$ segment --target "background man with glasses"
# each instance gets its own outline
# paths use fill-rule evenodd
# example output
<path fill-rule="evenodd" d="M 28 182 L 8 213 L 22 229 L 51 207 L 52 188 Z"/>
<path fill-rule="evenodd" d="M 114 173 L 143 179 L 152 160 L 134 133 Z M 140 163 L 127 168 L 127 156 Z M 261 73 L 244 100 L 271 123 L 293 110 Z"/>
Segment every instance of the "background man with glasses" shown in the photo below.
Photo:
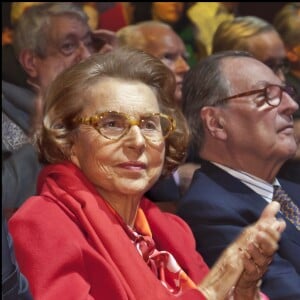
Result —
<path fill-rule="evenodd" d="M 213 264 L 224 249 L 240 233 L 243 228 L 256 220 L 263 209 L 269 202 L 280 199 L 274 197 L 277 186 L 281 186 L 293 202 L 281 203 L 280 217 L 287 221 L 287 230 L 283 233 L 279 249 L 272 262 L 269 270 L 263 278 L 262 289 L 271 299 L 300 299 L 300 215 L 299 211 L 300 201 L 300 185 L 276 178 L 277 173 L 284 162 L 294 156 L 297 148 L 293 127 L 293 115 L 299 107 L 294 98 L 294 89 L 284 85 L 270 68 L 246 53 L 237 51 L 226 51 L 209 56 L 187 73 L 183 85 L 183 111 L 191 128 L 193 142 L 203 162 L 201 168 L 196 171 L 189 189 L 179 204 L 178 214 L 190 224 L 197 241 L 197 250 L 203 254 L 209 265 Z M 257 273 L 261 266 L 257 263 Z M 290 209 L 285 212 L 286 204 Z M 258 244 L 256 251 L 260 251 Z"/>

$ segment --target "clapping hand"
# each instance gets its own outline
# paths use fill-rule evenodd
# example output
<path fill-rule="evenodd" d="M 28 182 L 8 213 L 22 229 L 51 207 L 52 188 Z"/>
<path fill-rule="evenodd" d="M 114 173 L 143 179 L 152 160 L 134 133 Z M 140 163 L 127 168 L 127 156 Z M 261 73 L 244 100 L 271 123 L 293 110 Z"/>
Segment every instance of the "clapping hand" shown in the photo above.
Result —
<path fill-rule="evenodd" d="M 207 299 L 231 299 L 233 294 L 235 299 L 250 300 L 261 299 L 260 295 L 259 283 L 263 275 L 266 271 L 278 247 L 278 242 L 282 233 L 285 228 L 285 221 L 276 219 L 275 215 L 279 211 L 280 207 L 279 203 L 272 202 L 265 208 L 257 222 L 245 228 L 239 237 L 225 249 L 208 274 L 197 288 L 205 295 Z"/>
<path fill-rule="evenodd" d="M 278 248 L 278 244 L 281 234 L 284 230 L 286 225 L 284 221 L 276 219 L 275 215 L 279 211 L 280 207 L 279 203 L 275 202 L 271 202 L 263 211 L 260 218 L 254 225 L 248 227 L 239 238 L 237 241 L 240 244 L 239 249 L 242 254 L 244 269 L 239 279 L 235 288 L 235 299 L 239 299 L 238 294 L 241 294 L 240 299 L 255 299 L 255 294 L 257 294 L 260 281 L 262 277 L 267 270 L 269 265 L 271 262 L 274 255 Z"/>

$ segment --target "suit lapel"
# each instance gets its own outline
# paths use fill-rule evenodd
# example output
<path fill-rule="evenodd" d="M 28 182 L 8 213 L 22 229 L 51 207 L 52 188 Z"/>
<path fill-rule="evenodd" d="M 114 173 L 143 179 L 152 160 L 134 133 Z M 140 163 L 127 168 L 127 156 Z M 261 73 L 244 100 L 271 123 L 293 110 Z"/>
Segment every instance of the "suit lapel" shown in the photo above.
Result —
<path fill-rule="evenodd" d="M 238 179 L 226 172 L 222 169 L 209 162 L 205 161 L 200 168 L 197 172 L 196 170 L 195 177 L 199 171 L 204 173 L 224 189 L 236 196 L 233 200 L 238 199 L 239 203 L 230 203 L 227 205 L 232 205 L 236 207 L 239 205 L 248 206 L 257 213 L 256 218 L 258 218 L 262 211 L 267 205 L 267 201 L 261 196 L 244 184 Z M 284 219 L 287 225 L 285 230 L 283 236 L 291 240 L 295 243 L 300 246 L 300 233 L 292 223 L 288 220 L 280 213 L 276 216 Z M 297 201 L 300 196 L 300 185 L 284 181 L 279 181 L 283 187 L 292 198 L 294 200 L 299 194 L 299 196 L 295 202 L 298 206 L 300 201 Z"/>

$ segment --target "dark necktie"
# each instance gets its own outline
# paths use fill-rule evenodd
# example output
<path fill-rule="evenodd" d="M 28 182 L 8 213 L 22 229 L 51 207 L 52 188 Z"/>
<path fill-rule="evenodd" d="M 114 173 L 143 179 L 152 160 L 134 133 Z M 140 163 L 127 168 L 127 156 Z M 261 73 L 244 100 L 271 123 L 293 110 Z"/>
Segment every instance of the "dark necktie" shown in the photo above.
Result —
<path fill-rule="evenodd" d="M 299 208 L 292 200 L 283 189 L 279 186 L 274 186 L 274 190 L 273 201 L 276 201 L 280 203 L 281 207 L 281 211 L 285 216 L 288 220 L 292 222 L 299 231 L 300 229 L 300 210 Z"/>

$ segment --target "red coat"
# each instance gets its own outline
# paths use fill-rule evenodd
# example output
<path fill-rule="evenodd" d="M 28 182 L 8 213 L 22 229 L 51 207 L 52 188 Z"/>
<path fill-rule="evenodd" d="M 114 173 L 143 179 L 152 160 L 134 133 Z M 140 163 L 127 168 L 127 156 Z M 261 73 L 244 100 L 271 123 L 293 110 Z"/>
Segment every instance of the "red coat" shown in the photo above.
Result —
<path fill-rule="evenodd" d="M 99 195 L 94 187 L 77 167 L 70 163 L 46 166 L 40 175 L 38 185 L 38 196 L 29 198 L 9 221 L 9 229 L 13 237 L 16 255 L 21 271 L 26 275 L 35 300 L 54 300 L 61 299 L 65 300 L 98 299 L 112 300 L 127 299 L 145 300 L 164 299 L 174 299 L 175 297 L 169 293 L 146 264 L 133 246 L 130 240 L 120 224 L 116 220 Z M 195 242 L 191 231 L 184 221 L 175 215 L 161 212 L 159 208 L 148 200 L 144 198 L 140 204 L 150 225 L 155 243 L 158 250 L 166 250 L 173 254 L 179 264 L 195 283 L 199 283 L 208 271 L 208 267 L 195 249 Z M 205 299 L 197 290 L 191 290 L 177 299 Z"/>

